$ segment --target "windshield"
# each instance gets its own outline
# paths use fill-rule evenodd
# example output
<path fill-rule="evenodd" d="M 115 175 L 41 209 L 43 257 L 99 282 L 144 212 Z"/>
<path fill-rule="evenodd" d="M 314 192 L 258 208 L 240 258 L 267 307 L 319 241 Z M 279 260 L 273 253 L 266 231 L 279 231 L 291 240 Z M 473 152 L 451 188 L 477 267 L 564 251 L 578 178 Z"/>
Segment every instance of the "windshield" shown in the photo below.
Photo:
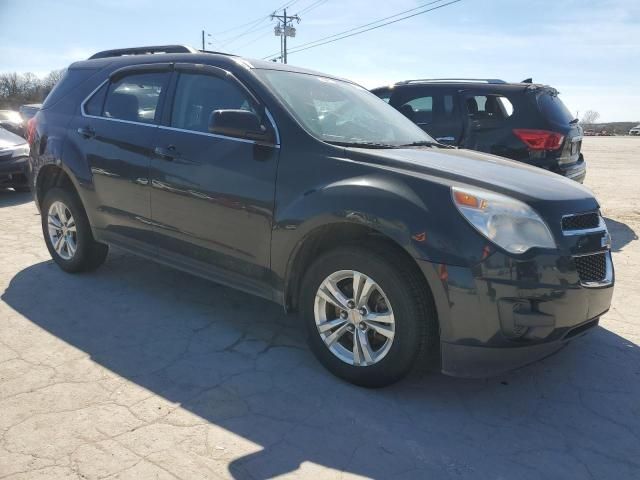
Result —
<path fill-rule="evenodd" d="M 347 82 L 310 74 L 274 70 L 258 69 L 256 74 L 268 84 L 302 126 L 316 137 L 331 143 L 394 146 L 416 143 L 430 143 L 434 141 L 431 137 L 400 113 L 373 94 L 363 88 Z"/>

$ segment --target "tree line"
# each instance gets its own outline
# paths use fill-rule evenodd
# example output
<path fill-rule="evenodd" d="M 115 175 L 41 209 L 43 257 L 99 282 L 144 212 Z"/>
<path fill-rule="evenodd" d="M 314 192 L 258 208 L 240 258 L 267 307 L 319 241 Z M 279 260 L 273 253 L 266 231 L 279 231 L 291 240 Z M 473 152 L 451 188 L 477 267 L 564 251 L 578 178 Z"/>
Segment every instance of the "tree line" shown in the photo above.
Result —
<path fill-rule="evenodd" d="M 40 77 L 30 72 L 22 74 L 14 72 L 8 73 L 0 73 L 0 109 L 7 109 L 16 110 L 22 105 L 32 103 L 42 103 L 48 94 L 63 75 L 64 70 L 53 70 L 44 77 Z"/>

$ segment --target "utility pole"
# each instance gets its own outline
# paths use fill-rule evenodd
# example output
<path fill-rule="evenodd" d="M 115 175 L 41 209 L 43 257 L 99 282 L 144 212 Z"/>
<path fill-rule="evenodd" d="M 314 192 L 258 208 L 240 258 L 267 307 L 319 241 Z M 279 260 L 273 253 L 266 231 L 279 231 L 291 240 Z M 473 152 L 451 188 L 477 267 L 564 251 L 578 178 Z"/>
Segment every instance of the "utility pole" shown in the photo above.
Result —
<path fill-rule="evenodd" d="M 281 54 L 280 58 L 283 63 L 287 64 L 287 37 L 295 37 L 296 33 L 296 29 L 292 25 L 294 19 L 298 24 L 301 20 L 297 14 L 292 16 L 287 16 L 286 7 L 283 11 L 283 15 L 276 15 L 275 12 L 271 15 L 271 19 L 277 18 L 279 22 L 274 29 L 274 35 L 280 37 L 281 47 Z"/>
<path fill-rule="evenodd" d="M 205 29 L 201 31 L 202 37 L 202 49 L 203 51 L 207 50 L 206 45 L 212 45 L 212 42 L 210 41 L 206 41 L 205 36 L 208 37 L 209 37 L 213 40 L 215 40 L 210 33 L 206 33 Z"/>

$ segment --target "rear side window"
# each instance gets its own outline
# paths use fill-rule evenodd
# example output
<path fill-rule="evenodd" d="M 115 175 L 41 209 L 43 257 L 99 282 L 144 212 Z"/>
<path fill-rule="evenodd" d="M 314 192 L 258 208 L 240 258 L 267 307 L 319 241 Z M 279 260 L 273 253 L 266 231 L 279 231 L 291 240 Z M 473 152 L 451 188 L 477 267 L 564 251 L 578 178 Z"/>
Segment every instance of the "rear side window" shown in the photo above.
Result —
<path fill-rule="evenodd" d="M 550 92 L 548 91 L 541 94 L 537 97 L 537 101 L 540 111 L 545 118 L 555 124 L 566 125 L 573 121 L 575 117 L 564 104 L 555 92 Z"/>
<path fill-rule="evenodd" d="M 99 70 L 97 69 L 67 69 L 48 95 L 43 103 L 42 110 L 52 106 Z"/>
<path fill-rule="evenodd" d="M 503 120 L 508 118 L 513 115 L 514 110 L 513 105 L 508 98 L 500 95 L 478 95 L 466 97 L 467 114 L 472 118 L 476 120 Z"/>
<path fill-rule="evenodd" d="M 240 109 L 254 111 L 252 103 L 245 93 L 237 85 L 227 80 L 209 75 L 181 73 L 177 85 L 171 118 L 171 127 L 201 132 L 208 132 L 210 114 L 215 110 L 232 109 Z"/>
<path fill-rule="evenodd" d="M 159 101 L 162 93 L 166 87 L 168 74 L 164 73 L 147 73 L 129 75 L 109 85 L 102 111 L 102 117 L 145 123 L 153 123 L 157 121 L 159 116 Z"/>

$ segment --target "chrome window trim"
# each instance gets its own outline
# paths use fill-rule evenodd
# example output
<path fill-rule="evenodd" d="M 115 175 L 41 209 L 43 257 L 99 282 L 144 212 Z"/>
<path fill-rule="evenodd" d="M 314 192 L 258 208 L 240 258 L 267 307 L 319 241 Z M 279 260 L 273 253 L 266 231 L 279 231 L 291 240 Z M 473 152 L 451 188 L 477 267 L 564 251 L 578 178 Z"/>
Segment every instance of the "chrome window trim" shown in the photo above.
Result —
<path fill-rule="evenodd" d="M 596 213 L 594 212 L 586 212 L 584 213 L 563 215 L 561 219 L 561 230 L 564 236 L 569 236 L 584 235 L 593 233 L 606 232 L 608 231 L 606 224 L 601 214 L 599 214 L 599 223 L 597 227 L 590 228 L 586 229 L 576 230 L 565 230 L 562 228 L 563 220 L 566 218 L 574 217 L 588 213 Z"/>
<path fill-rule="evenodd" d="M 605 260 L 606 264 L 605 277 L 602 281 L 594 281 L 584 282 L 580 281 L 580 286 L 587 288 L 597 288 L 606 287 L 612 285 L 613 281 L 613 265 L 610 250 L 603 250 L 605 251 L 593 252 L 588 254 L 574 255 L 574 258 L 578 257 L 582 257 L 594 255 L 599 254 L 605 254 Z"/>
<path fill-rule="evenodd" d="M 215 138 L 226 139 L 246 143 L 269 146 L 280 149 L 280 137 L 278 128 L 269 110 L 265 107 L 264 111 L 274 130 L 275 136 L 275 144 L 268 143 L 247 139 L 239 138 L 205 132 L 202 132 L 161 125 L 156 123 L 146 123 L 93 115 L 87 114 L 85 108 L 86 103 L 106 84 L 110 82 L 110 78 L 107 78 L 96 87 L 81 103 L 80 109 L 82 117 L 123 123 L 150 127 L 196 134 L 208 136 Z"/>
<path fill-rule="evenodd" d="M 253 140 L 210 133 L 193 130 L 184 129 L 175 127 L 160 125 L 154 125 L 159 128 L 165 130 L 174 131 L 193 134 L 211 137 L 216 138 L 229 140 L 257 145 L 261 145 L 268 146 L 276 148 L 280 148 L 279 144 L 275 144 Z"/>

